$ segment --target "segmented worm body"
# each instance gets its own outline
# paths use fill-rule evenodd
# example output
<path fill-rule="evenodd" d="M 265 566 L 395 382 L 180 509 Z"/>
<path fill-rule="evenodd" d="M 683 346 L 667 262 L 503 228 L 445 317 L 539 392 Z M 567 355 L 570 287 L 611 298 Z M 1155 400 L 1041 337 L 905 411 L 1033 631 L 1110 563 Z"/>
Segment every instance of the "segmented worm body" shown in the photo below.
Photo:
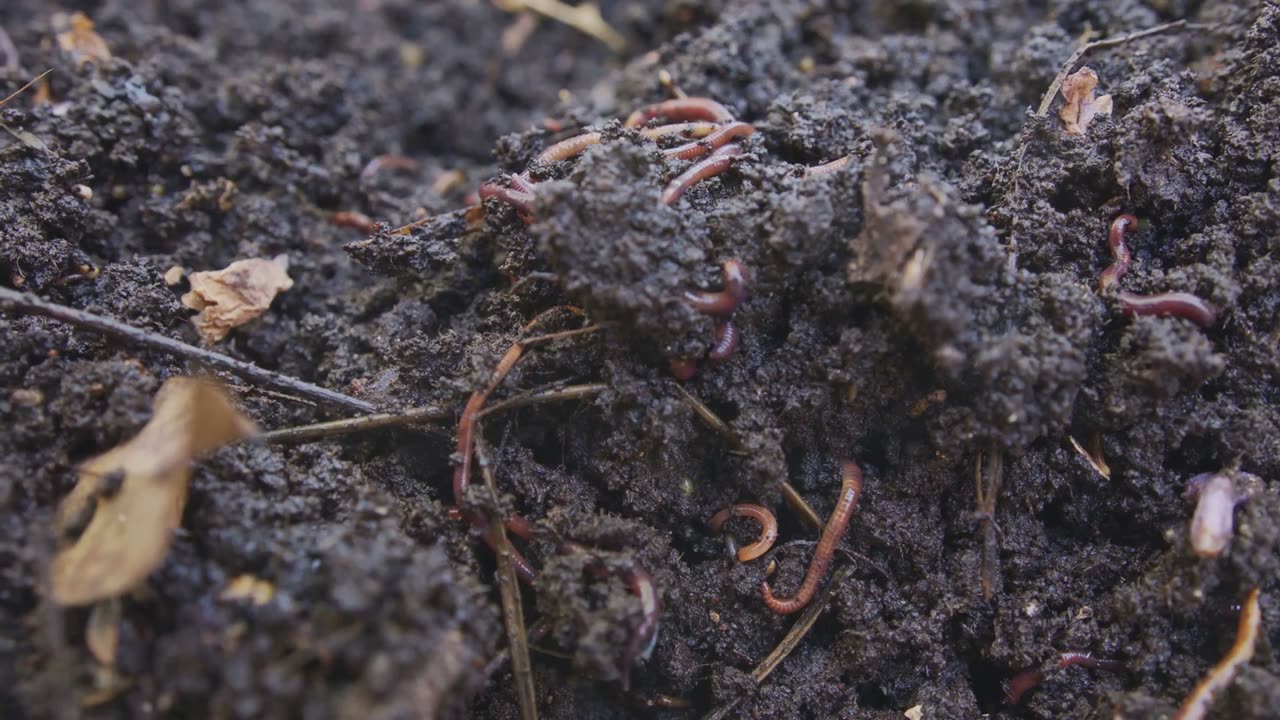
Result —
<path fill-rule="evenodd" d="M 1125 234 L 1132 229 L 1137 229 L 1138 220 L 1134 215 L 1128 214 L 1119 215 L 1112 223 L 1108 233 L 1108 242 L 1113 258 L 1113 264 L 1104 269 L 1099 277 L 1099 289 L 1105 291 L 1121 279 L 1128 270 L 1132 260 L 1132 256 L 1125 241 Z"/>
<path fill-rule="evenodd" d="M 741 563 L 756 559 L 771 549 L 777 537 L 777 522 L 775 516 L 765 507 L 753 504 L 735 504 L 716 513 L 708 522 L 712 532 L 721 533 L 724 525 L 731 517 L 747 517 L 757 520 L 761 526 L 761 535 L 757 541 L 738 549 L 737 557 Z"/>
<path fill-rule="evenodd" d="M 689 187 L 703 180 L 722 173 L 731 166 L 733 158 L 741 153 L 741 147 L 735 143 L 730 143 L 715 150 L 711 155 L 695 163 L 669 183 L 662 193 L 661 198 L 663 204 L 670 205 L 679 200 Z"/>
<path fill-rule="evenodd" d="M 847 155 L 835 160 L 819 165 L 806 168 L 804 173 L 805 177 L 814 177 L 832 174 L 844 168 L 848 163 L 851 156 Z"/>
<path fill-rule="evenodd" d="M 704 137 L 664 151 L 663 155 L 667 158 L 683 160 L 692 160 L 717 149 L 734 139 L 751 135 L 755 132 L 754 126 L 743 122 L 732 122 L 722 126 Z"/>
<path fill-rule="evenodd" d="M 721 362 L 730 358 L 737 349 L 740 341 L 740 332 L 735 324 L 730 320 L 724 320 L 717 325 L 716 334 L 716 341 L 708 354 L 708 358 L 717 362 Z"/>
<path fill-rule="evenodd" d="M 832 561 L 834 553 L 843 537 L 862 493 L 863 473 L 855 461 L 845 461 L 841 467 L 842 485 L 839 498 L 823 531 L 804 579 L 797 593 L 791 598 L 783 599 L 775 596 L 767 580 L 762 581 L 760 588 L 764 603 L 774 612 L 780 614 L 791 614 L 799 611 L 811 602 Z"/>
<path fill-rule="evenodd" d="M 741 262 L 735 259 L 725 260 L 722 266 L 723 289 L 719 291 L 685 291 L 684 301 L 700 313 L 711 315 L 729 315 L 749 296 L 747 273 Z"/>
<path fill-rule="evenodd" d="M 1169 292 L 1152 295 L 1142 295 L 1121 290 L 1117 295 L 1125 314 L 1133 316 L 1171 316 L 1184 318 L 1204 327 L 1212 326 L 1216 320 L 1216 311 L 1207 302 L 1195 295 L 1183 292 Z"/>
<path fill-rule="evenodd" d="M 698 97 L 686 97 L 673 99 L 649 105 L 639 109 L 632 113 L 624 123 L 624 127 L 638 127 L 655 118 L 664 118 L 670 121 L 683 121 L 700 120 L 721 123 L 731 122 L 733 118 L 732 113 L 721 104 L 708 98 Z"/>

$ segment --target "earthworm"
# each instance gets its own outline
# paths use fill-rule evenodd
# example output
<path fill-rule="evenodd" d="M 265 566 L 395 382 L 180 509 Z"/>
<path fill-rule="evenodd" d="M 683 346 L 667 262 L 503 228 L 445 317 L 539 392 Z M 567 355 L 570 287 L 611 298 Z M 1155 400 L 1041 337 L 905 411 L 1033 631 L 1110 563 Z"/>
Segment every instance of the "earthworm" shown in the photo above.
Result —
<path fill-rule="evenodd" d="M 636 660 L 647 658 L 656 644 L 658 626 L 661 608 L 658 594 L 651 575 L 637 564 L 633 564 L 620 575 L 633 594 L 637 596 L 641 603 L 642 619 L 633 632 L 623 653 L 619 658 L 618 665 L 623 691 L 630 690 L 630 669 Z M 587 548 L 577 542 L 567 541 L 560 545 L 559 551 L 563 554 L 578 554 L 588 552 Z M 597 577 L 603 577 L 609 575 L 610 569 L 597 558 L 590 568 Z"/>
<path fill-rule="evenodd" d="M 717 123 L 702 121 L 695 122 L 684 122 L 639 129 L 640 134 L 646 138 L 655 140 L 659 138 L 677 134 L 683 134 L 691 138 L 704 138 L 723 126 Z"/>
<path fill-rule="evenodd" d="M 761 582 L 760 588 L 763 599 L 770 610 L 778 614 L 792 614 L 804 608 L 813 598 L 833 559 L 833 555 L 845 533 L 850 520 L 862 493 L 863 481 L 862 471 L 856 462 L 848 461 L 841 464 L 842 485 L 839 498 L 823 531 L 804 579 L 798 591 L 792 598 L 782 599 L 775 597 L 767 580 Z"/>
<path fill-rule="evenodd" d="M 357 211 L 337 211 L 330 218 L 330 223 L 336 226 L 350 228 L 358 230 L 367 234 L 371 234 L 376 231 L 378 223 L 365 214 Z"/>
<path fill-rule="evenodd" d="M 730 320 L 724 320 L 717 325 L 716 334 L 716 342 L 708 354 L 709 359 L 717 362 L 727 360 L 737 349 L 740 339 L 740 332 L 735 324 Z"/>
<path fill-rule="evenodd" d="M 1095 658 L 1091 653 L 1070 651 L 1061 653 L 1057 664 L 1061 668 L 1067 668 L 1073 666 L 1078 666 L 1118 673 L 1125 672 L 1129 669 L 1119 661 Z M 1023 696 L 1043 682 L 1045 674 L 1041 669 L 1032 667 L 1017 674 L 1006 685 L 1006 702 L 1011 705 L 1017 705 Z"/>
<path fill-rule="evenodd" d="M 719 148 L 706 158 L 695 163 L 669 183 L 662 193 L 661 200 L 663 204 L 670 205 L 679 200 L 686 190 L 694 184 L 704 179 L 720 174 L 731 166 L 733 157 L 741 154 L 741 147 L 734 142 Z"/>
<path fill-rule="evenodd" d="M 771 548 L 777 537 L 777 521 L 773 514 L 765 507 L 753 504 L 735 504 L 716 513 L 709 521 L 709 525 L 713 532 L 720 533 L 725 523 L 731 517 L 749 517 L 758 521 L 762 528 L 760 538 L 754 543 L 739 548 L 737 555 L 740 562 L 747 562 L 758 558 Z"/>
<path fill-rule="evenodd" d="M 674 359 L 669 362 L 669 368 L 672 376 L 679 380 L 683 381 L 691 379 L 697 373 L 697 363 L 695 360 L 684 358 L 686 359 Z"/>
<path fill-rule="evenodd" d="M 839 171 L 847 165 L 851 157 L 849 154 L 845 156 L 823 164 L 807 167 L 804 173 L 804 177 L 814 177 L 828 175 Z"/>
<path fill-rule="evenodd" d="M 722 269 L 724 289 L 716 292 L 704 291 L 685 291 L 683 298 L 694 309 L 704 314 L 715 315 L 729 315 L 748 297 L 749 292 L 748 288 L 749 282 L 746 271 L 739 260 L 731 259 L 723 262 Z"/>
<path fill-rule="evenodd" d="M 597 131 L 582 134 L 560 141 L 546 148 L 534 158 L 536 164 L 545 164 L 568 159 L 580 154 L 587 148 L 600 142 L 602 138 L 602 133 Z"/>
<path fill-rule="evenodd" d="M 633 593 L 640 599 L 642 611 L 642 620 L 633 633 L 620 660 L 620 669 L 622 677 L 622 687 L 625 692 L 630 688 L 630 669 L 636 660 L 648 657 L 656 644 L 660 610 L 659 598 L 651 575 L 636 564 L 622 575 Z"/>
<path fill-rule="evenodd" d="M 1242 608 L 1238 623 L 1236 640 L 1226 656 L 1217 664 L 1210 671 L 1186 698 L 1173 720 L 1200 720 L 1205 717 L 1216 694 L 1230 684 L 1241 666 L 1249 662 L 1253 657 L 1261 623 L 1261 614 L 1259 606 L 1259 589 L 1255 587 L 1250 591 Z"/>
<path fill-rule="evenodd" d="M 1113 264 L 1104 269 L 1099 277 L 1099 289 L 1104 291 L 1120 280 L 1127 271 L 1131 263 L 1132 256 L 1125 242 L 1125 235 L 1131 229 L 1137 230 L 1139 220 L 1134 215 L 1128 214 L 1122 214 L 1113 220 L 1108 233 L 1108 243 L 1114 259 Z"/>
<path fill-rule="evenodd" d="M 1169 292 L 1152 295 L 1143 295 L 1122 291 L 1116 294 L 1126 315 L 1142 316 L 1150 315 L 1159 317 L 1172 316 L 1184 318 L 1204 327 L 1212 326 L 1216 320 L 1216 312 L 1207 302 L 1195 295 L 1183 292 Z"/>
<path fill-rule="evenodd" d="M 480 200 L 495 198 L 511 206 L 524 215 L 531 215 L 535 196 L 531 191 L 522 190 L 517 187 L 505 187 L 489 181 L 478 188 L 478 196 Z"/>
<path fill-rule="evenodd" d="M 405 156 L 389 154 L 384 154 L 371 159 L 362 170 L 359 176 L 360 180 L 367 181 L 375 175 L 384 170 L 416 172 L 420 169 L 420 164 L 415 160 Z"/>
<path fill-rule="evenodd" d="M 754 126 L 744 122 L 731 122 L 718 128 L 701 139 L 696 139 L 684 144 L 663 151 L 664 157 L 672 159 L 687 160 L 692 160 L 699 157 L 724 145 L 731 140 L 740 137 L 749 136 L 755 132 Z"/>
<path fill-rule="evenodd" d="M 638 127 L 652 119 L 660 117 L 675 121 L 690 120 L 704 120 L 719 123 L 731 122 L 733 117 L 729 110 L 719 103 L 708 98 L 695 97 L 673 99 L 645 106 L 632 113 L 624 123 L 625 127 Z"/>

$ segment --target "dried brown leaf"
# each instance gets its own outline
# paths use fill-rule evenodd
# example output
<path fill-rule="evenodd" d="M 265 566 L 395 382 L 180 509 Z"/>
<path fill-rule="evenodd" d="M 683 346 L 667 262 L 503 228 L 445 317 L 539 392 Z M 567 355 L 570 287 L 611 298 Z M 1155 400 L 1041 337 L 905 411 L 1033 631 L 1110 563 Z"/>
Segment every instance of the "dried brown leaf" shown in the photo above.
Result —
<path fill-rule="evenodd" d="M 181 298 L 183 305 L 201 312 L 192 320 L 205 343 L 212 344 L 224 338 L 230 330 L 254 319 L 266 311 L 277 293 L 289 289 L 294 284 L 287 274 L 288 258 L 284 254 L 270 260 L 259 258 L 235 261 L 222 270 L 191 273 L 188 277 L 192 289 Z"/>
<path fill-rule="evenodd" d="M 1094 92 L 1099 80 L 1095 71 L 1086 66 L 1063 79 L 1060 90 L 1066 102 L 1060 112 L 1060 117 L 1066 125 L 1066 133 L 1076 135 L 1084 135 L 1093 119 L 1099 115 L 1110 115 L 1114 106 L 1110 94 L 1094 98 Z"/>
<path fill-rule="evenodd" d="M 90 614 L 85 633 L 86 644 L 97 661 L 103 666 L 114 667 L 120 638 L 120 625 L 123 614 L 123 601 L 117 597 L 104 600 L 95 604 Z"/>
<path fill-rule="evenodd" d="M 94 29 L 94 23 L 82 12 L 77 11 L 69 15 L 65 13 L 56 13 L 51 20 L 57 34 L 56 38 L 59 48 L 70 55 L 80 64 L 92 61 L 101 63 L 112 58 L 106 43 Z"/>
<path fill-rule="evenodd" d="M 78 483 L 59 506 L 57 524 L 61 531 L 94 508 L 87 527 L 76 541 L 53 558 L 52 589 L 55 600 L 64 605 L 83 605 L 123 594 L 145 579 L 164 559 L 173 530 L 178 527 L 186 500 L 191 460 L 226 444 L 256 434 L 257 426 L 238 412 L 218 383 L 194 378 L 172 378 L 157 392 L 152 419 L 134 438 L 80 465 Z"/>

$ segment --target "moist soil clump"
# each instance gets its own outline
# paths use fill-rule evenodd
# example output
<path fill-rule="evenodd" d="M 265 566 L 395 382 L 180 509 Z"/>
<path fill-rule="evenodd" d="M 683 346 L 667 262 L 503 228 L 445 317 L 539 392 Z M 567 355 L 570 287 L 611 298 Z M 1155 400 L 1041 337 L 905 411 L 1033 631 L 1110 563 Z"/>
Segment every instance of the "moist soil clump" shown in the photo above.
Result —
<path fill-rule="evenodd" d="M 213 349 L 371 403 L 383 412 L 431 406 L 415 423 L 284 443 L 271 436 L 223 448 L 195 464 L 185 511 L 163 564 L 119 603 L 112 657 L 95 650 L 98 609 L 59 607 L 47 591 L 58 507 L 82 462 L 126 441 L 150 420 L 153 397 L 167 378 L 202 372 L 194 363 L 11 308 L 0 317 L 0 703 L 13 717 L 519 717 L 493 554 L 465 517 L 517 513 L 509 538 L 539 572 L 523 593 L 538 713 L 545 718 L 705 717 L 824 718 L 958 718 L 1168 717 L 1232 644 L 1242 601 L 1257 587 L 1263 623 L 1254 657 L 1215 699 L 1209 717 L 1275 718 L 1280 686 L 1280 198 L 1280 6 L 1267 2 L 769 2 L 601 2 L 602 17 L 626 40 L 622 50 L 512 3 L 284 0 L 258 4 L 12 1 L 0 13 L 0 96 L 52 67 L 53 72 L 0 109 L 0 285 L 196 345 L 183 274 L 285 255 L 292 286 Z M 754 129 L 726 170 L 664 204 L 664 188 L 690 165 L 622 121 L 636 108 L 683 94 L 714 99 Z M 843 461 L 861 465 L 865 489 L 819 595 L 817 621 L 763 681 L 752 674 L 802 616 L 774 614 L 760 598 L 763 580 L 782 598 L 797 592 L 819 533 L 790 500 L 793 490 L 824 520 L 836 505 Z M 1220 557 L 1198 558 L 1189 539 L 1189 479 L 1211 472 L 1252 473 L 1263 484 L 1235 510 L 1234 536 Z M 476 466 L 493 473 L 497 498 L 476 473 L 462 499 L 452 489 L 462 410 L 522 337 L 586 327 L 595 330 L 529 347 L 488 400 Z M 1182 21 L 1186 23 L 1091 49 L 1064 72 L 1091 67 L 1114 106 L 1073 135 L 1042 96 L 1079 44 Z M 333 408 L 226 376 L 240 410 L 269 431 L 342 418 Z M 1131 314 L 1124 294 L 1193 293 L 1217 311 L 1205 328 L 1183 317 Z M 744 501 L 773 509 L 779 542 L 761 558 L 740 563 L 735 550 L 759 537 L 757 522 L 734 517 L 716 534 L 707 520 Z M 1135 215 L 1122 289 L 1099 290 L 1113 219 Z M 724 292 L 726 261 L 745 268 L 747 294 L 724 312 L 700 312 L 687 294 Z M 538 162 L 540 151 L 587 128 L 602 140 L 570 159 Z M 535 182 L 530 208 L 470 196 L 486 181 L 510 188 Z M 65 35 L 81 10 L 109 53 Z M 227 593 L 249 577 L 270 596 L 250 602 Z M 740 334 L 736 352 L 710 360 L 730 324 Z M 807 169 L 847 156 L 834 173 Z M 1066 662 L 1069 651 L 1106 662 Z"/>

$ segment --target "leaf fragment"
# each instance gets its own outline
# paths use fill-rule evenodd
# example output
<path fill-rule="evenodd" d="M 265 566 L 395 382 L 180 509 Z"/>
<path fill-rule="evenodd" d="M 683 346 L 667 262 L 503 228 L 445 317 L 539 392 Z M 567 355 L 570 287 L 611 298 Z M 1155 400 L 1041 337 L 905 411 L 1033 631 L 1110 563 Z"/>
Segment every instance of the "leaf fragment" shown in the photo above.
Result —
<path fill-rule="evenodd" d="M 80 65 L 91 61 L 101 63 L 111 59 L 111 53 L 105 41 L 94 29 L 94 23 L 85 13 L 78 11 L 70 14 L 58 12 L 53 15 L 52 24 L 56 32 L 56 40 L 60 49 L 68 54 Z"/>
<path fill-rule="evenodd" d="M 231 330 L 256 318 L 266 311 L 277 294 L 292 287 L 293 281 L 288 275 L 288 256 L 280 255 L 272 259 L 257 258 L 235 261 L 222 270 L 191 273 L 188 277 L 192 290 L 182 296 L 181 303 L 200 312 L 192 321 L 206 344 L 213 344 L 224 338 Z"/>
<path fill-rule="evenodd" d="M 179 526 L 187 495 L 191 461 L 226 444 L 257 434 L 256 424 L 238 412 L 222 388 L 212 381 L 181 376 L 166 381 L 153 402 L 153 417 L 134 438 L 80 465 L 78 483 L 61 503 L 54 523 L 61 534 L 91 512 L 87 527 L 74 543 L 60 551 L 53 560 L 51 580 L 53 598 L 61 605 L 79 606 L 119 596 L 140 584 L 164 559 L 174 530 Z"/>
<path fill-rule="evenodd" d="M 1097 115 L 1110 115 L 1113 109 L 1113 102 L 1110 94 L 1094 98 L 1094 92 L 1099 80 L 1097 73 L 1087 66 L 1064 78 L 1060 90 L 1066 102 L 1059 113 L 1066 127 L 1066 133 L 1074 135 L 1084 135 L 1089 125 Z"/>

